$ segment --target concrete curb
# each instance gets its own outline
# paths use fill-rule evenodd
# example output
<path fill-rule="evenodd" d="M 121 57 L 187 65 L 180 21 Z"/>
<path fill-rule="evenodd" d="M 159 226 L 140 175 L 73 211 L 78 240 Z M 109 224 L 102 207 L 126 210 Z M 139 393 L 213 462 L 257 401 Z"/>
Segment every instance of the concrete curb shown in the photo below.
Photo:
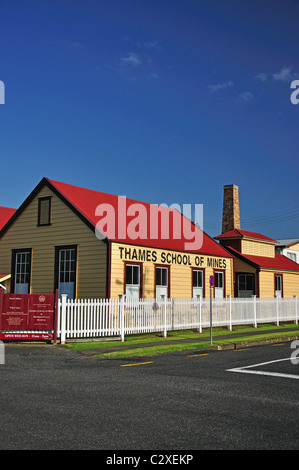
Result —
<path fill-rule="evenodd" d="M 239 349 L 247 347 L 265 345 L 286 342 L 288 342 L 299 339 L 299 335 L 291 335 L 293 336 L 288 336 L 272 338 L 265 339 L 261 340 L 257 340 L 240 342 L 232 343 L 228 344 L 218 345 L 207 347 L 204 349 L 217 350 L 230 350 Z"/>

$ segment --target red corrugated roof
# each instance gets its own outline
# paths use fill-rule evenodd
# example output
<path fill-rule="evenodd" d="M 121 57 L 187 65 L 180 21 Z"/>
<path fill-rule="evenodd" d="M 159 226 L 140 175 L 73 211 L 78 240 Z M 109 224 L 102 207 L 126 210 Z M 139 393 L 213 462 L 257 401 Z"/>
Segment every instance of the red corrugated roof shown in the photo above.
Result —
<path fill-rule="evenodd" d="M 215 237 L 214 238 L 218 240 L 218 239 L 227 238 L 241 238 L 245 237 L 262 240 L 267 241 L 276 242 L 275 240 L 264 235 L 256 232 L 242 230 L 238 229 L 234 229 L 234 230 L 229 231 Z"/>
<path fill-rule="evenodd" d="M 275 257 L 271 258 L 272 257 L 256 256 L 252 255 L 242 254 L 230 247 L 227 247 L 230 252 L 235 256 L 245 261 L 249 261 L 250 263 L 254 263 L 257 267 L 264 268 L 279 270 L 284 270 L 299 271 L 299 264 L 280 254 L 275 254 Z"/>
<path fill-rule="evenodd" d="M 170 235 L 168 239 L 161 238 L 161 223 L 159 223 L 158 230 L 159 237 L 155 240 L 149 236 L 150 232 L 150 209 L 158 206 L 126 198 L 126 209 L 130 208 L 134 210 L 133 204 L 141 204 L 145 211 L 145 215 L 140 221 L 145 224 L 145 218 L 146 216 L 147 236 L 141 237 L 134 240 L 126 235 L 124 238 L 119 232 L 125 228 L 121 224 L 118 231 L 118 218 L 123 215 L 123 211 L 119 212 L 118 207 L 119 197 L 115 195 L 105 193 L 76 186 L 65 183 L 52 180 L 45 178 L 83 217 L 91 224 L 95 227 L 101 218 L 96 212 L 97 206 L 101 204 L 108 204 L 114 208 L 115 214 L 115 233 L 107 231 L 107 236 L 109 240 L 125 243 L 172 250 L 195 252 L 224 257 L 231 257 L 231 255 L 208 235 L 192 225 L 192 230 L 195 230 L 202 235 L 203 242 L 201 248 L 193 250 L 185 250 L 185 243 L 190 243 L 190 237 L 183 235 L 183 224 L 182 227 L 182 236 L 177 240 L 172 233 L 172 218 L 168 214 L 177 215 L 177 211 L 164 207 L 161 208 L 163 216 L 169 221 L 169 225 Z M 132 215 L 126 217 L 127 229 L 132 221 L 137 218 L 138 214 L 132 211 Z M 180 215 L 182 224 L 183 219 L 183 215 Z"/>
<path fill-rule="evenodd" d="M 15 212 L 16 210 L 16 209 L 0 206 L 0 231 Z"/>

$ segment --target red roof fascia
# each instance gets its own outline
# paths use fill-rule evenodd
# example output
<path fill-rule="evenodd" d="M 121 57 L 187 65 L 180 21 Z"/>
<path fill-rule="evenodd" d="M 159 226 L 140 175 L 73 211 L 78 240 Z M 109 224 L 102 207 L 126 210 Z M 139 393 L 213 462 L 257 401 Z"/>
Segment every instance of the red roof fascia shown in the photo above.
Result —
<path fill-rule="evenodd" d="M 250 260 L 261 266 L 259 267 L 278 269 L 297 271 L 299 271 L 299 264 L 280 254 L 275 254 L 275 258 L 271 258 L 260 256 L 256 256 L 246 255 Z"/>
<path fill-rule="evenodd" d="M 275 257 L 271 258 L 271 257 L 258 256 L 252 255 L 242 254 L 230 247 L 228 247 L 229 251 L 235 256 L 242 259 L 246 262 L 246 260 L 254 264 L 258 267 L 262 268 L 266 268 L 280 270 L 284 270 L 299 271 L 299 264 L 280 254 L 275 254 Z"/>
<path fill-rule="evenodd" d="M 259 239 L 261 240 L 275 242 L 275 240 L 264 235 L 256 232 L 247 231 L 238 229 L 234 229 L 234 230 L 229 231 L 219 235 L 215 237 L 215 239 L 230 238 L 241 238 L 246 237 L 250 238 Z"/>
<path fill-rule="evenodd" d="M 17 209 L 0 206 L 0 231 L 12 216 L 15 212 L 16 210 Z"/>
<path fill-rule="evenodd" d="M 118 220 L 123 214 L 118 211 L 119 196 L 71 185 L 45 178 L 90 224 L 95 227 L 100 220 L 100 216 L 96 214 L 96 209 L 99 204 L 108 204 L 114 208 L 115 214 L 115 233 L 107 233 L 108 240 L 131 244 L 159 248 L 180 251 L 195 252 L 217 256 L 226 257 L 231 257 L 230 253 L 222 247 L 205 232 L 201 232 L 203 243 L 200 249 L 196 250 L 185 250 L 185 243 L 191 242 L 183 234 L 181 238 L 177 239 L 172 235 L 172 218 L 178 215 L 177 211 L 166 207 L 160 207 L 162 215 L 168 218 L 169 222 L 169 238 L 165 239 L 160 236 L 161 232 L 161 220 L 158 229 L 158 238 L 154 239 L 148 236 L 150 228 L 150 209 L 158 206 L 148 203 L 125 198 L 127 214 L 130 207 L 132 211 L 132 215 L 127 215 L 125 219 L 127 225 L 124 238 L 120 237 L 118 233 L 124 228 L 120 225 L 120 231 L 118 229 Z M 140 216 L 134 212 L 133 204 L 141 204 L 144 208 L 146 212 L 146 218 L 147 236 L 138 238 L 134 240 L 126 235 L 129 222 Z M 192 225 L 192 231 L 200 229 Z M 180 214 L 182 224 L 184 217 Z M 143 218 L 141 222 L 145 222 L 145 218 Z"/>

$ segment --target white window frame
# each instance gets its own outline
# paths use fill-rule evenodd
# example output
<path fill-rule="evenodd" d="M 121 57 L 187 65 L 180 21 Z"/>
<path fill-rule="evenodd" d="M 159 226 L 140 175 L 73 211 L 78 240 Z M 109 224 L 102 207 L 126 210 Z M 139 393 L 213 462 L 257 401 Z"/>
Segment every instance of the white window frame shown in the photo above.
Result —
<path fill-rule="evenodd" d="M 156 266 L 155 269 L 155 288 L 156 298 L 157 300 L 161 300 L 162 295 L 163 296 L 168 299 L 169 285 L 169 269 L 168 267 L 160 266 Z M 159 285 L 157 282 L 157 269 L 161 270 L 161 279 Z M 166 285 L 163 281 L 163 272 L 166 272 Z"/>
<path fill-rule="evenodd" d="M 14 264 L 15 262 L 14 283 L 14 293 L 19 294 L 28 294 L 30 291 L 30 281 L 31 259 L 31 250 L 20 250 L 15 253 L 15 259 Z M 18 278 L 21 282 L 16 282 Z"/>
<path fill-rule="evenodd" d="M 192 288 L 193 298 L 196 299 L 199 294 L 202 298 L 203 296 L 204 276 L 204 271 L 199 269 L 193 269 L 192 272 Z M 198 284 L 198 281 L 200 277 L 201 279 L 201 285 L 194 285 L 194 275 L 196 272 L 196 284 Z M 199 272 L 202 275 L 198 276 Z"/>
<path fill-rule="evenodd" d="M 58 247 L 58 287 L 60 295 L 64 293 L 68 294 L 68 299 L 74 299 L 76 296 L 76 292 L 77 258 L 77 248 L 74 246 L 70 247 L 68 246 L 64 247 Z M 62 254 L 64 251 L 64 259 L 62 259 Z M 74 263 L 74 269 L 72 269 L 72 263 Z M 65 257 L 68 253 L 69 258 Z M 75 279 L 71 280 L 72 276 Z M 72 256 L 72 255 L 74 255 L 74 260 Z M 63 279 L 60 278 L 63 276 Z"/>
<path fill-rule="evenodd" d="M 225 287 L 224 285 L 225 281 L 224 276 L 224 272 L 222 271 L 215 271 L 214 273 L 215 281 L 215 285 L 214 289 L 215 293 L 215 297 L 216 299 L 220 299 L 224 298 L 224 293 Z M 220 278 L 221 280 L 221 286 L 217 285 L 219 281 Z"/>
<path fill-rule="evenodd" d="M 138 299 L 140 298 L 141 286 L 141 266 L 133 263 L 127 263 L 125 264 L 126 276 L 125 292 L 127 300 L 128 299 Z M 133 282 L 128 282 L 128 278 L 127 268 L 132 268 L 131 279 L 129 279 Z M 138 277 L 138 283 L 134 283 L 134 270 L 138 271 L 137 279 Z"/>
<path fill-rule="evenodd" d="M 274 281 L 275 297 L 281 298 L 283 295 L 283 288 L 282 290 L 283 282 L 282 275 L 280 274 L 275 274 L 274 277 Z M 277 281 L 277 280 L 279 280 L 278 284 Z"/>

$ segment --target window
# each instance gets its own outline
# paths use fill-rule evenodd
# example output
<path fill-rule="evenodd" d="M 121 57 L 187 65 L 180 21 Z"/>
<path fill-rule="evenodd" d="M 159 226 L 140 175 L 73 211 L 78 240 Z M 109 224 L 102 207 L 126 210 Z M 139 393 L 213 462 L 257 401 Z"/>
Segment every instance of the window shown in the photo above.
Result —
<path fill-rule="evenodd" d="M 296 261 L 296 255 L 295 253 L 287 252 L 287 257 L 293 261 L 297 262 Z"/>
<path fill-rule="evenodd" d="M 238 297 L 250 297 L 255 294 L 254 293 L 254 274 L 247 273 L 237 274 L 237 279 Z"/>
<path fill-rule="evenodd" d="M 193 298 L 197 298 L 198 295 L 201 295 L 203 298 L 203 271 L 201 270 L 193 270 L 192 273 L 192 280 L 193 294 Z"/>
<path fill-rule="evenodd" d="M 59 290 L 59 294 L 67 294 L 70 299 L 75 298 L 76 276 L 77 246 L 66 246 L 64 247 L 56 247 L 55 262 L 56 281 L 56 285 Z"/>
<path fill-rule="evenodd" d="M 51 221 L 51 197 L 44 197 L 38 199 L 38 226 L 49 225 L 50 225 Z"/>
<path fill-rule="evenodd" d="M 28 294 L 30 291 L 31 257 L 31 249 L 25 249 L 23 250 L 13 250 L 12 259 L 12 292 L 20 294 Z"/>
<path fill-rule="evenodd" d="M 126 264 L 125 269 L 125 273 L 126 291 L 125 291 L 127 299 L 139 299 L 141 295 L 141 266 L 139 265 Z"/>
<path fill-rule="evenodd" d="M 224 284 L 223 283 L 223 273 L 221 272 L 215 272 L 215 287 L 218 288 L 223 288 Z"/>
<path fill-rule="evenodd" d="M 215 274 L 215 298 L 223 298 L 224 296 L 224 272 L 220 271 L 215 271 L 214 276 Z"/>
<path fill-rule="evenodd" d="M 276 274 L 275 275 L 275 296 L 278 297 L 282 297 L 282 275 Z"/>
<path fill-rule="evenodd" d="M 156 297 L 158 300 L 161 299 L 161 296 L 165 296 L 165 298 L 169 297 L 169 267 L 160 267 L 156 266 L 155 272 L 156 286 Z"/>

